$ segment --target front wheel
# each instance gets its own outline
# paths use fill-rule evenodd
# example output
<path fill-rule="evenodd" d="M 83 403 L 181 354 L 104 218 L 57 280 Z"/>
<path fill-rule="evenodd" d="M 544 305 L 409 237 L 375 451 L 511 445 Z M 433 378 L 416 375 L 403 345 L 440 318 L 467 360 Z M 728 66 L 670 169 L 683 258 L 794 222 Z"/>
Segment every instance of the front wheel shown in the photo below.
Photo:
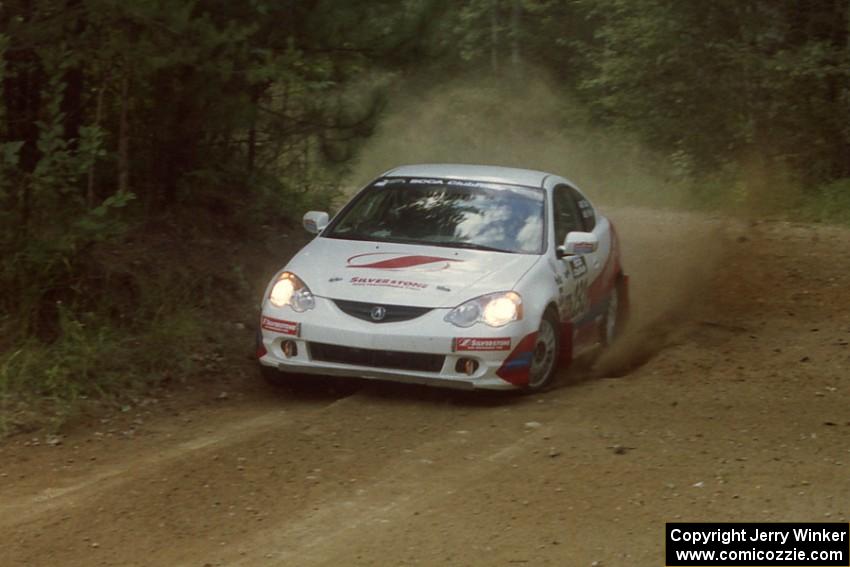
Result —
<path fill-rule="evenodd" d="M 550 313 L 546 313 L 541 321 L 534 347 L 532 351 L 532 359 L 527 390 L 535 392 L 545 390 L 552 386 L 557 365 L 560 341 L 556 320 Z"/>

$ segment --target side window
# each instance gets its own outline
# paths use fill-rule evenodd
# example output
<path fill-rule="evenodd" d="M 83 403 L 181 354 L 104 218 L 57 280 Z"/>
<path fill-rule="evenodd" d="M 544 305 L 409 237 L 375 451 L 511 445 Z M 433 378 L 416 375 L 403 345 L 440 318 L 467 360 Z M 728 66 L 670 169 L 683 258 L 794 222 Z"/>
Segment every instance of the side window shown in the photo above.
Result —
<path fill-rule="evenodd" d="M 564 185 L 555 187 L 553 195 L 553 206 L 556 246 L 561 246 L 564 242 L 567 234 L 570 232 L 583 230 L 583 223 L 576 203 L 570 192 L 570 188 Z"/>
<path fill-rule="evenodd" d="M 575 201 L 581 216 L 581 222 L 584 231 L 591 232 L 595 228 L 596 222 L 595 212 L 592 206 L 587 199 L 576 190 L 572 188 L 570 188 L 571 195 Z"/>

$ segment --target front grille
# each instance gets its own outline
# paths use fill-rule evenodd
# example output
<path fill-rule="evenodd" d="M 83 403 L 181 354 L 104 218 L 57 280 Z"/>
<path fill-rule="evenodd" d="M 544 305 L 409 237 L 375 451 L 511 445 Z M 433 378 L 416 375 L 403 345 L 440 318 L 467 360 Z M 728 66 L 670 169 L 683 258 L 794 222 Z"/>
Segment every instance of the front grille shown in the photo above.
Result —
<path fill-rule="evenodd" d="M 445 359 L 443 355 L 409 352 L 366 349 L 311 342 L 309 346 L 311 356 L 314 360 L 328 362 L 380 368 L 429 372 L 441 372 Z"/>
<path fill-rule="evenodd" d="M 342 300 L 333 300 L 336 305 L 344 312 L 349 315 L 360 319 L 376 323 L 384 323 L 405 321 L 413 319 L 425 314 L 432 308 L 422 307 L 404 306 Z M 377 320 L 372 317 L 372 310 L 376 307 L 382 307 L 385 311 L 382 319 Z"/>

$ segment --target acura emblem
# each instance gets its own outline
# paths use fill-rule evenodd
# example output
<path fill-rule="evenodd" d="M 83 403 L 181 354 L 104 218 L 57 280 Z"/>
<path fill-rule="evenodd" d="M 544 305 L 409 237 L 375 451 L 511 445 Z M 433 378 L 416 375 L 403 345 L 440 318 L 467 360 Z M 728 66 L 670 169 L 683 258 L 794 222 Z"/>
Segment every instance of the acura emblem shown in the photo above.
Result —
<path fill-rule="evenodd" d="M 384 319 L 386 315 L 386 307 L 380 306 L 375 306 L 371 309 L 370 314 L 372 320 L 376 321 L 380 321 Z"/>

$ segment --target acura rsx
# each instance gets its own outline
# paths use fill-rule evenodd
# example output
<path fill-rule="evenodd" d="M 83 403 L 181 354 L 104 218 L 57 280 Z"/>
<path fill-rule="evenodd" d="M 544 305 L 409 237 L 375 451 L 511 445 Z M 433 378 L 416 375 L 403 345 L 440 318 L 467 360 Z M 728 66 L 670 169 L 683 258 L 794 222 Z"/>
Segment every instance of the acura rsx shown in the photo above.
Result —
<path fill-rule="evenodd" d="M 306 230 L 318 235 L 270 280 L 263 297 L 257 352 L 262 372 L 269 381 L 310 380 L 313 375 L 388 380 L 460 388 L 544 390 L 552 384 L 557 368 L 569 365 L 575 358 L 610 345 L 620 332 L 628 312 L 628 279 L 622 269 L 618 237 L 613 225 L 574 184 L 562 177 L 539 171 L 491 166 L 432 164 L 397 167 L 381 175 L 356 194 L 331 220 L 326 212 L 309 211 L 302 220 Z"/>

